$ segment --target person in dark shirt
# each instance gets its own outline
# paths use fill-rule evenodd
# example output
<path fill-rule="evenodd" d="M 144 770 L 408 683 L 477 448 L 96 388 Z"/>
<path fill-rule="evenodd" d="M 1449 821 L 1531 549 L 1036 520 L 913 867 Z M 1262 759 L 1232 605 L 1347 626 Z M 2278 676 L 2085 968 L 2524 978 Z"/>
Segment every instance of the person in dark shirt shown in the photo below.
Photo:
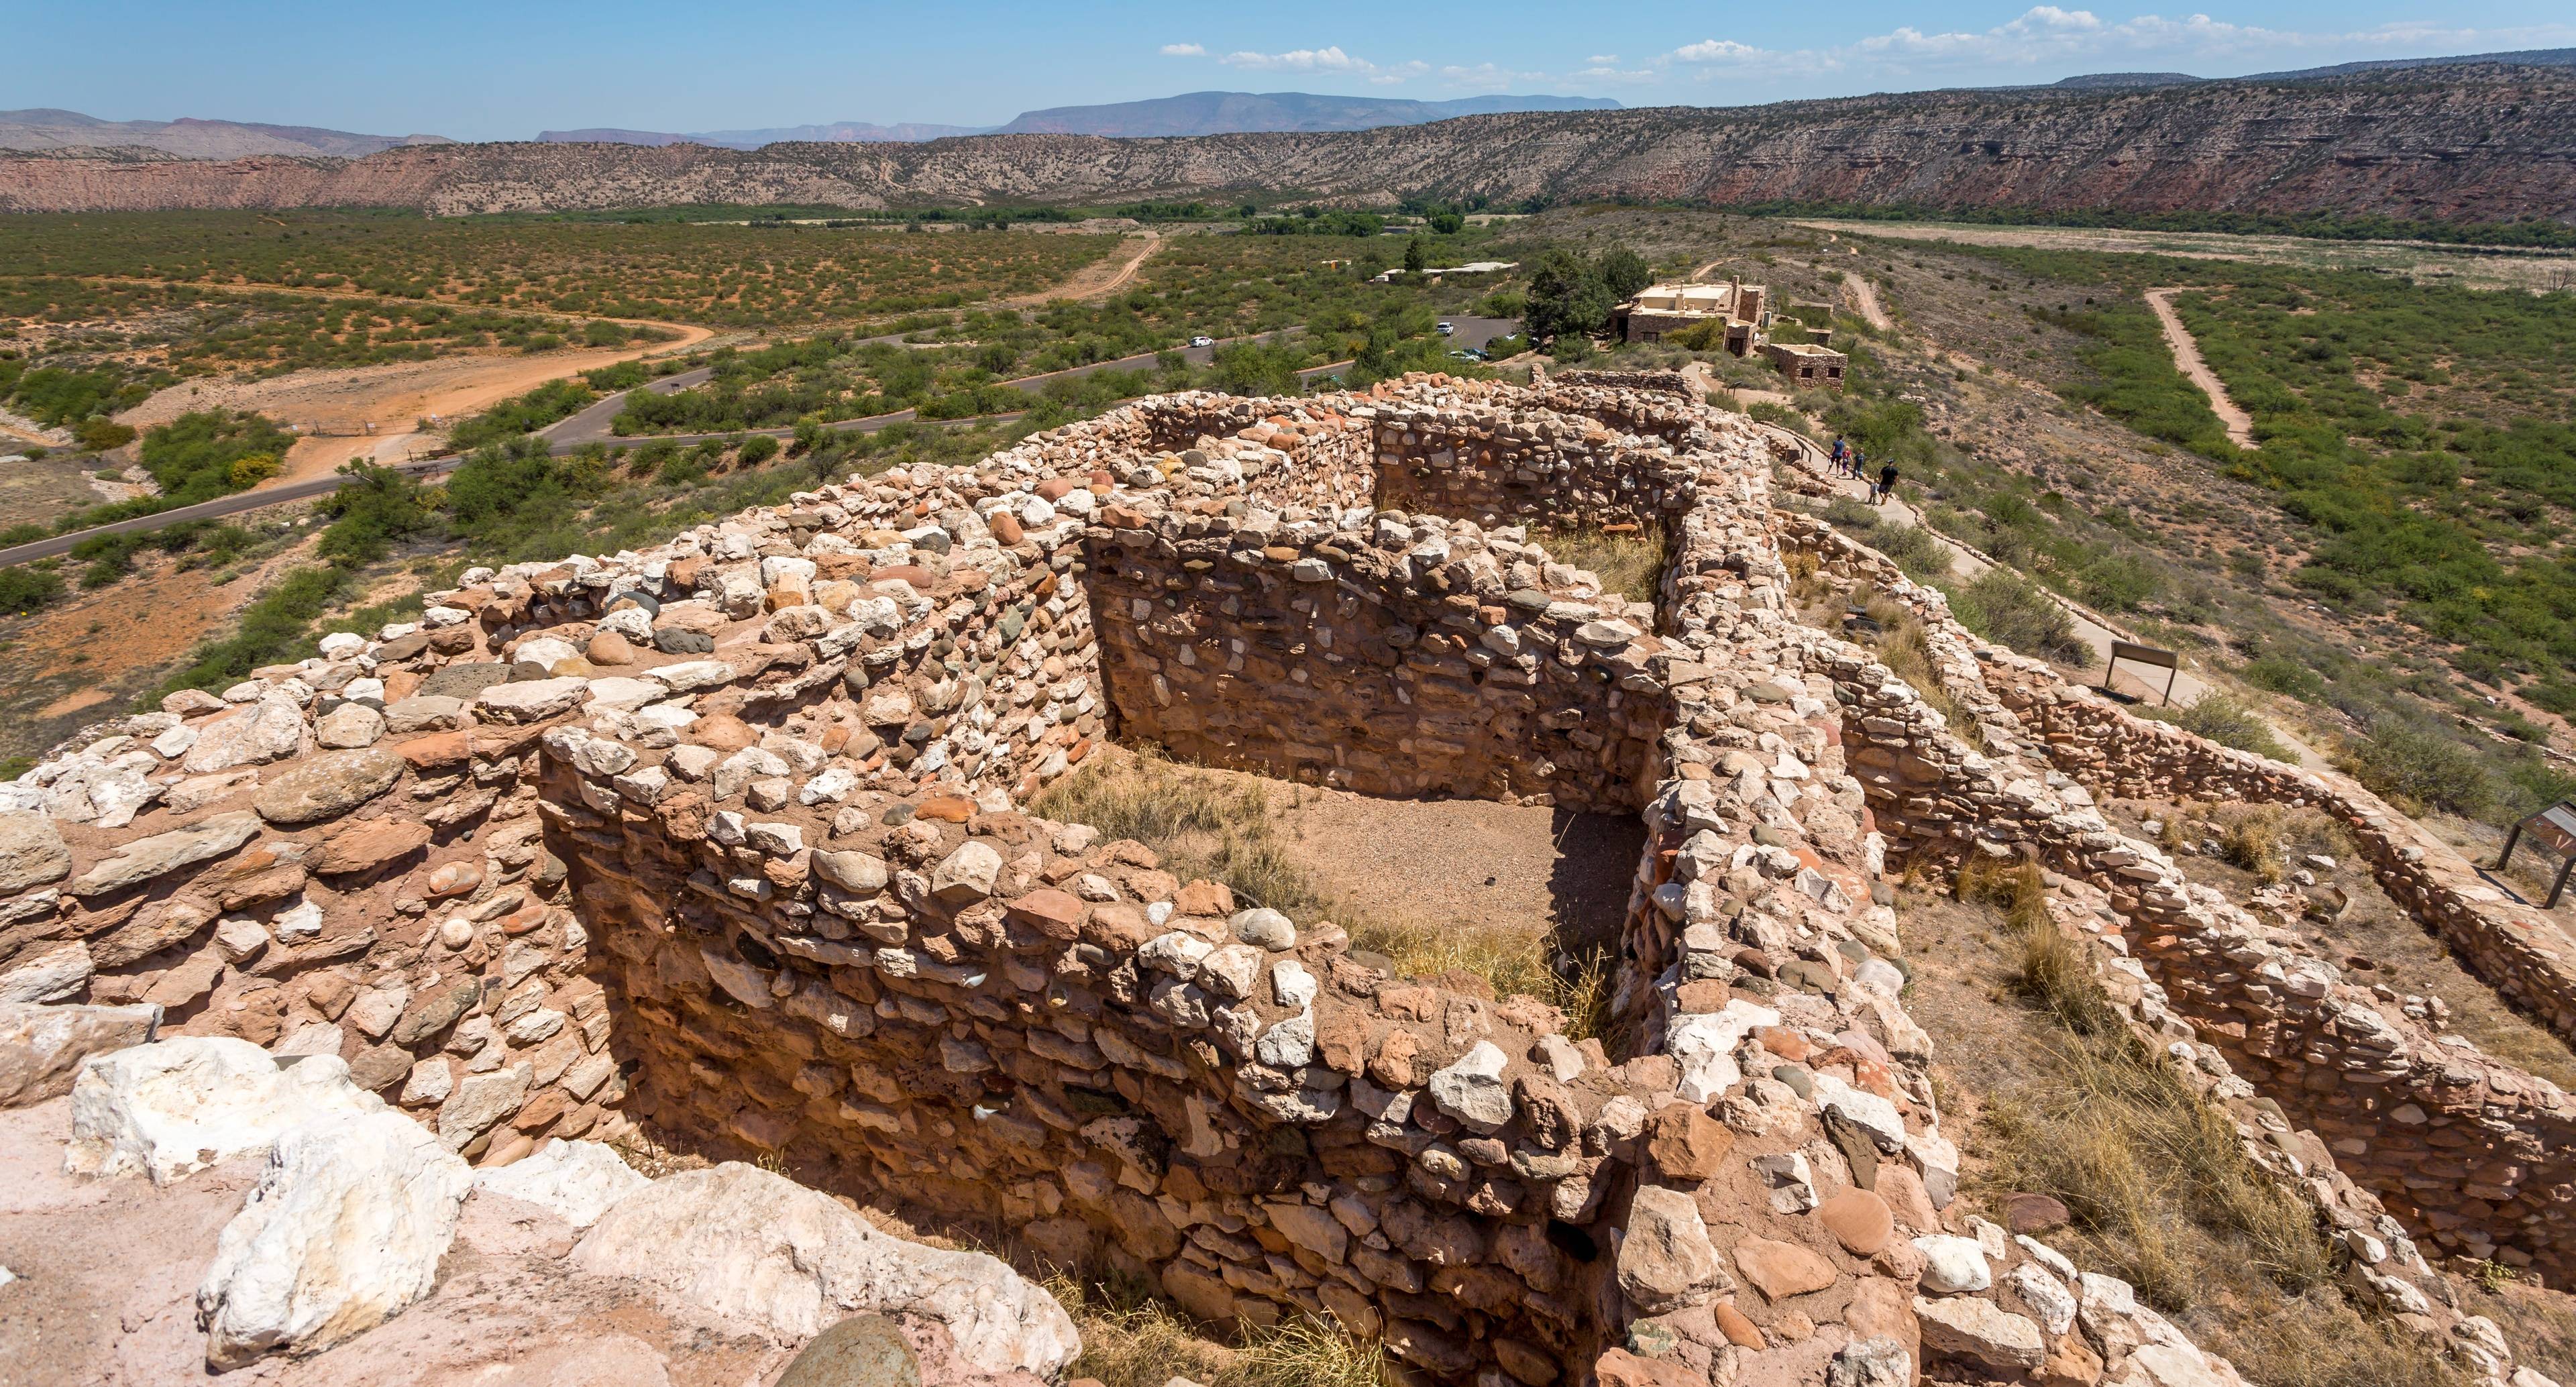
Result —
<path fill-rule="evenodd" d="M 1882 465 L 1879 472 L 1877 485 L 1873 497 L 1873 504 L 1882 504 L 1892 497 L 1894 487 L 1898 479 L 1898 469 L 1892 461 Z"/>

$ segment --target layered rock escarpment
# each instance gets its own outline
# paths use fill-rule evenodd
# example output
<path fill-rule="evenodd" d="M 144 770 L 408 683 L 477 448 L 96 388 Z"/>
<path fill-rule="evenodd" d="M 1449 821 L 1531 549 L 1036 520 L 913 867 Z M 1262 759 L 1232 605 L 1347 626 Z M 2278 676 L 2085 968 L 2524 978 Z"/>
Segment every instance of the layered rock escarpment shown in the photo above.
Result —
<path fill-rule="evenodd" d="M 1924 1363 L 1953 1378 L 2224 1384 L 2235 1376 L 2112 1280 L 1955 1207 L 1958 1167 L 1903 989 L 1857 690 L 1896 681 L 1789 616 L 1765 446 L 1742 422 L 1659 390 L 1577 384 L 1532 389 L 1424 378 L 1300 401 L 1163 396 L 1031 439 L 968 468 L 923 467 L 821 487 L 644 551 L 469 572 L 410 625 L 328 637 L 319 657 L 103 727 L 4 790 L 0 990 L 28 977 L 50 1008 L 158 1007 L 164 1031 L 240 1037 L 282 1055 L 326 1055 L 477 1166 L 506 1167 L 556 1138 L 615 1138 L 637 1127 L 720 1158 L 787 1164 L 810 1182 L 1003 1229 L 1031 1257 L 1125 1270 L 1211 1321 L 1311 1316 L 1373 1338 L 1430 1379 L 1480 1383 L 1907 1383 Z M 1332 926 L 1173 875 L 1147 847 L 1027 813 L 1035 791 L 1140 729 L 1213 758 L 1365 790 L 1507 795 L 1639 812 L 1649 831 L 1620 945 L 1615 1054 L 1539 1000 L 1393 974 Z M 1572 520 L 1656 525 L 1670 558 L 1651 605 L 1613 601 L 1530 536 L 1556 495 Z"/>
<path fill-rule="evenodd" d="M 875 207 L 988 202 L 1091 201 L 1260 189 L 1383 203 L 1417 192 L 1506 203 L 1611 199 L 1736 205 L 1773 199 L 1936 206 L 2341 213 L 2503 222 L 2528 217 L 2564 220 L 2576 202 L 2576 83 L 2561 70 L 2467 65 L 2323 80 L 2215 82 L 2169 88 L 1914 93 L 1742 107 L 1499 114 L 1369 130 L 1126 140 L 1064 135 L 1002 135 L 906 144 L 778 144 L 756 150 L 531 143 L 400 147 L 357 160 L 265 156 L 217 162 L 14 156 L 0 160 L 0 210 L 55 211 L 210 207 L 407 206 L 441 215 L 709 203 Z"/>

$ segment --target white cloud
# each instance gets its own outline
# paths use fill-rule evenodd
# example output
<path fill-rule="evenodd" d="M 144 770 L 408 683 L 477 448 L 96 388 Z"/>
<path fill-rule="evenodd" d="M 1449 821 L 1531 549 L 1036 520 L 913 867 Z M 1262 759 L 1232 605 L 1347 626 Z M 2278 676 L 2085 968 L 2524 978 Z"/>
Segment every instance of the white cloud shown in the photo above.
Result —
<path fill-rule="evenodd" d="M 1171 57 L 1203 57 L 1207 55 L 1207 51 L 1203 46 L 1196 43 L 1170 43 L 1161 46 L 1159 50 L 1161 55 Z"/>
<path fill-rule="evenodd" d="M 1218 60 L 1224 64 L 1249 70 L 1353 74 L 1373 84 L 1385 85 L 1403 82 L 1431 72 L 1430 64 L 1416 60 L 1384 65 L 1351 55 L 1337 45 L 1320 48 L 1268 53 L 1245 50 L 1228 53 Z"/>
<path fill-rule="evenodd" d="M 1731 40 L 1708 39 L 1682 46 L 1668 55 L 1673 59 L 1692 64 L 1735 64 L 1766 60 L 1778 56 L 1762 49 Z"/>
<path fill-rule="evenodd" d="M 1589 65 L 1595 67 L 1615 67 L 1619 61 L 1618 54 L 1600 54 L 1587 57 L 1585 61 Z"/>

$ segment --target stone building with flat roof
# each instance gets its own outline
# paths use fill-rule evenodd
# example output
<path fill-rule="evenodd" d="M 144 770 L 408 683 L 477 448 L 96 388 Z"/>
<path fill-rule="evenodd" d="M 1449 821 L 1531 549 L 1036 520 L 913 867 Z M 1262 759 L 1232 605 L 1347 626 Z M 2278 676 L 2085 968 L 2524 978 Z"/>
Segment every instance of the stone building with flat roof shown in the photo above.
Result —
<path fill-rule="evenodd" d="M 1847 354 L 1819 345 L 1772 341 L 1763 344 L 1762 352 L 1798 389 L 1819 388 L 1841 392 L 1848 363 Z"/>
<path fill-rule="evenodd" d="M 1659 284 L 1650 286 L 1614 310 L 1613 331 L 1625 342 L 1654 342 L 1680 330 L 1716 320 L 1726 323 L 1725 348 L 1734 355 L 1746 356 L 1753 347 L 1755 334 L 1769 322 L 1767 287 L 1729 282 L 1712 284 Z"/>

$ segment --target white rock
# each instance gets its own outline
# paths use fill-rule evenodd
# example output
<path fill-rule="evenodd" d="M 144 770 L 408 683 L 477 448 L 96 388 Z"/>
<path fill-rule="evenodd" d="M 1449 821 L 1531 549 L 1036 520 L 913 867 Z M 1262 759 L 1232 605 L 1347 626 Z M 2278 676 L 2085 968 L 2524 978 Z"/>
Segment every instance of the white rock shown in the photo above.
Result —
<path fill-rule="evenodd" d="M 1509 1122 L 1513 1111 L 1508 1087 L 1502 1080 L 1508 1057 L 1490 1041 L 1480 1041 L 1458 1060 L 1431 1075 L 1427 1088 L 1440 1112 L 1477 1132 L 1493 1132 Z"/>
<path fill-rule="evenodd" d="M 164 1185 L 221 1160 L 267 1150 L 284 1130 L 329 1113 L 381 1111 L 383 1101 L 352 1083 L 345 1062 L 318 1055 L 285 1065 L 251 1042 L 225 1037 L 176 1037 L 89 1059 L 73 1085 L 71 1138 L 64 1157 L 67 1173 L 101 1177 L 141 1173 Z"/>
<path fill-rule="evenodd" d="M 730 1163 L 668 1177 L 622 1199 L 593 1226 L 570 1255 L 575 1266 L 592 1273 L 637 1277 L 706 1312 L 759 1324 L 782 1341 L 802 1340 L 851 1313 L 915 1314 L 947 1326 L 961 1360 L 990 1375 L 1020 1369 L 1052 1381 L 1081 1351 L 1071 1317 L 1044 1291 L 987 1254 L 933 1250 L 880 1233 L 829 1197 L 752 1166 Z"/>
<path fill-rule="evenodd" d="M 2073 1324 L 2078 1312 L 2077 1299 L 2065 1281 L 2035 1262 L 2022 1262 L 2006 1278 L 2007 1285 L 2016 1292 L 2051 1336 L 2062 1335 Z"/>
<path fill-rule="evenodd" d="M 197 1289 L 198 1322 L 207 1330 L 206 1363 L 218 1371 L 239 1367 L 273 1351 L 315 1352 L 376 1327 L 428 1292 L 455 1230 L 459 1208 L 472 1182 L 471 1170 L 418 1124 L 397 1113 L 378 1111 L 327 1114 L 279 1134 L 257 1187 L 220 1235 L 214 1260 Z"/>
<path fill-rule="evenodd" d="M 1942 1294 L 1952 1294 L 1984 1291 L 1992 1285 L 1992 1276 L 1984 1250 L 1975 1239 L 1949 1235 L 1929 1235 L 1913 1239 L 1914 1247 L 1927 1259 L 1919 1283 L 1925 1290 Z"/>
<path fill-rule="evenodd" d="M 39 1003 L 61 1001 L 81 991 L 95 971 L 86 945 L 75 939 L 56 946 L 0 975 L 0 1002 Z"/>
<path fill-rule="evenodd" d="M 1705 1104 L 1735 1087 L 1743 1077 L 1734 1055 L 1748 1034 L 1756 1028 L 1780 1024 L 1779 1012 L 1733 997 L 1720 1012 L 1690 1015 L 1673 1028 L 1666 1048 L 1681 1068 L 1680 1096 L 1688 1101 Z"/>
<path fill-rule="evenodd" d="M 520 1200 L 549 1209 L 577 1228 L 588 1228 L 619 1200 L 652 1182 L 626 1164 L 612 1149 L 602 1143 L 554 1138 L 537 1152 L 507 1166 L 477 1170 L 473 1178 L 475 1190 Z"/>

